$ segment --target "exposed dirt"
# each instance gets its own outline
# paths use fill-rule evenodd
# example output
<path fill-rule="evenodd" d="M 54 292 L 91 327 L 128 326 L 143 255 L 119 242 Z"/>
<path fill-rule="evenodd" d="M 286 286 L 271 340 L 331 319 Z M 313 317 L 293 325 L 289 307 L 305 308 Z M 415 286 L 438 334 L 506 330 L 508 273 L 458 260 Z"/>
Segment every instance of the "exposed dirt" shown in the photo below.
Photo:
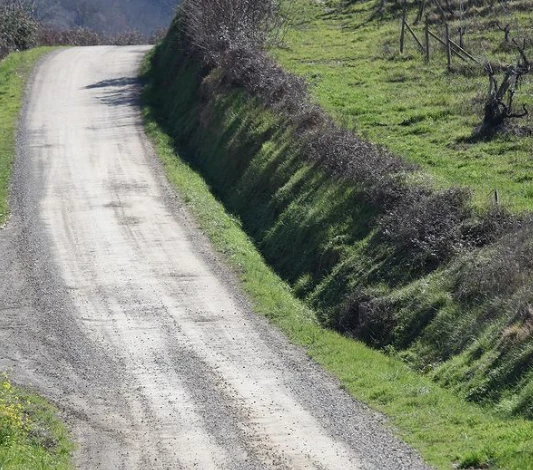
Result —
<path fill-rule="evenodd" d="M 39 66 L 32 81 L 19 134 L 19 153 L 14 177 L 11 220 L 0 234 L 0 340 L 2 347 L 0 369 L 11 369 L 15 381 L 31 386 L 60 406 L 79 445 L 75 458 L 79 468 L 126 469 L 258 469 L 262 468 L 379 469 L 426 468 L 416 455 L 384 429 L 382 417 L 352 400 L 337 384 L 262 319 L 255 316 L 237 290 L 231 275 L 222 267 L 169 188 L 143 132 L 138 106 L 139 88 L 135 76 L 146 47 L 101 47 L 70 49 L 50 54 Z"/>

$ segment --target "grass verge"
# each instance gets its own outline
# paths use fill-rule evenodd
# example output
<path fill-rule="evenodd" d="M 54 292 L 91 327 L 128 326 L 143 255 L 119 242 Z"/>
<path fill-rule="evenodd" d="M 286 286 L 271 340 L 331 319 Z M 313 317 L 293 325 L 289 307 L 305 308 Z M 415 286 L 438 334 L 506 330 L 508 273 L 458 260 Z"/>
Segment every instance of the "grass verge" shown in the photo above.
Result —
<path fill-rule="evenodd" d="M 65 428 L 56 417 L 57 410 L 37 396 L 12 386 L 7 377 L 3 376 L 0 380 L 0 468 L 4 470 L 19 469 L 50 469 L 65 470 L 73 468 L 71 464 L 71 456 L 72 445 L 69 439 Z"/>
<path fill-rule="evenodd" d="M 204 179 L 176 154 L 173 138 L 165 133 L 158 120 L 157 100 L 169 100 L 169 96 L 160 96 L 148 86 L 145 96 L 144 113 L 146 131 L 153 143 L 171 181 L 201 228 L 210 238 L 215 248 L 222 253 L 239 276 L 244 290 L 251 300 L 255 311 L 267 317 L 286 334 L 291 341 L 305 348 L 309 355 L 341 381 L 341 386 L 354 396 L 387 415 L 400 436 L 420 452 L 427 462 L 438 468 L 448 469 L 455 465 L 465 468 L 497 468 L 516 469 L 533 468 L 533 423 L 525 420 L 498 416 L 495 412 L 466 402 L 410 369 L 402 362 L 319 326 L 313 311 L 294 296 L 290 287 L 278 277 L 265 262 L 252 241 L 244 232 L 239 221 L 228 213 L 220 202 L 214 197 Z"/>
<path fill-rule="evenodd" d="M 72 446 L 64 426 L 56 417 L 57 410 L 41 398 L 22 389 L 13 386 L 5 375 L 0 380 L 0 470 L 21 469 L 72 469 L 71 454 Z M 18 53 L 13 53 L 0 62 L 0 226 L 7 220 L 8 212 L 9 183 L 15 156 L 15 148 L 16 130 L 26 84 L 37 61 L 52 48 L 40 48 Z"/>
<path fill-rule="evenodd" d="M 0 62 L 0 227 L 6 221 L 9 211 L 8 207 L 9 185 L 15 154 L 15 143 L 17 123 L 23 100 L 25 86 L 33 68 L 39 59 L 51 50 L 51 48 L 39 48 L 23 52 L 13 53 Z"/>

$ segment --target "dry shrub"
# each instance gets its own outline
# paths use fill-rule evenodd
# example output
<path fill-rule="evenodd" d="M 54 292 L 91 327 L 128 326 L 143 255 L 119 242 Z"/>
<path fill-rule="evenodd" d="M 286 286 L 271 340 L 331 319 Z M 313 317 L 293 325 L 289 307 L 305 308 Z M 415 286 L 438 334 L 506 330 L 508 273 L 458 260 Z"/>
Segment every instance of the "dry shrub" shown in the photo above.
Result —
<path fill-rule="evenodd" d="M 148 37 L 135 30 L 127 31 L 115 36 L 107 36 L 87 28 L 79 28 L 64 30 L 44 25 L 40 25 L 36 35 L 36 45 L 43 46 L 54 46 L 58 45 L 73 46 L 119 45 L 117 46 L 123 46 L 145 44 L 152 44 L 160 40 L 163 32 L 156 32 L 153 36 Z"/>
<path fill-rule="evenodd" d="M 521 223 L 521 227 L 502 237 L 497 243 L 474 254 L 468 258 L 458 267 L 457 278 L 454 288 L 454 296 L 459 302 L 475 303 L 494 298 L 509 298 L 522 289 L 529 289 L 533 270 L 533 241 L 531 237 L 531 231 L 533 227 L 533 222 L 526 221 Z"/>
<path fill-rule="evenodd" d="M 274 61 L 261 52 L 245 48 L 232 48 L 219 55 L 219 65 L 224 72 L 227 79 L 231 83 L 244 88 L 250 93 L 261 98 L 265 105 L 285 112 L 291 115 L 300 111 L 306 106 L 308 94 L 306 85 L 303 79 L 287 73 L 273 62 Z"/>
<path fill-rule="evenodd" d="M 365 189 L 370 203 L 383 208 L 392 207 L 410 190 L 404 182 L 404 176 L 414 168 L 407 164 L 386 150 L 360 139 L 351 132 L 336 125 L 329 118 L 323 118 L 322 124 L 310 129 L 306 138 L 306 148 L 309 158 L 320 163 L 332 175 L 358 183 Z"/>
<path fill-rule="evenodd" d="M 144 44 L 147 44 L 149 40 L 147 37 L 137 30 L 130 30 L 115 36 L 111 38 L 111 42 L 113 45 L 124 46 Z"/>
<path fill-rule="evenodd" d="M 11 52 L 17 50 L 27 50 L 35 44 L 35 37 L 38 27 L 38 23 L 32 16 L 32 12 L 29 3 L 23 0 L 2 0 L 0 7 L 0 59 L 4 57 Z"/>
<path fill-rule="evenodd" d="M 509 343 L 513 344 L 517 343 L 521 343 L 527 340 L 532 336 L 533 332 L 533 310 L 530 305 L 525 310 L 524 318 L 520 321 L 516 322 L 504 329 L 501 339 L 502 343 Z"/>
<path fill-rule="evenodd" d="M 41 46 L 71 45 L 76 46 L 90 46 L 104 44 L 105 42 L 102 36 L 94 31 L 84 28 L 79 28 L 68 30 L 63 30 L 53 27 L 42 25 L 39 29 L 37 39 L 37 44 Z"/>
<path fill-rule="evenodd" d="M 470 215 L 469 203 L 470 193 L 463 189 L 454 188 L 440 192 L 427 191 L 411 188 L 397 206 L 380 220 L 381 234 L 383 239 L 394 247 L 397 255 L 402 257 L 411 267 L 430 268 L 448 260 L 460 249 L 464 247 L 465 241 L 462 231 L 462 224 Z"/>
<path fill-rule="evenodd" d="M 273 32 L 279 24 L 279 3 L 274 0 L 185 0 L 181 6 L 181 12 L 184 19 L 182 23 L 184 33 L 188 39 L 188 43 L 203 55 L 205 61 L 214 65 L 220 65 L 220 56 L 233 49 L 241 50 L 246 49 L 255 51 L 262 49 Z"/>
<path fill-rule="evenodd" d="M 466 244 L 473 247 L 482 247 L 496 242 L 505 235 L 518 231 L 523 227 L 523 222 L 520 218 L 512 214 L 507 210 L 499 205 L 495 204 L 480 216 L 467 219 L 462 225 L 463 238 Z"/>
<path fill-rule="evenodd" d="M 389 301 L 381 297 L 375 297 L 360 290 L 356 290 L 345 302 L 337 319 L 335 327 L 342 332 L 346 333 L 364 341 L 368 344 L 377 347 L 383 347 L 391 343 L 394 329 L 396 325 L 393 308 Z"/>

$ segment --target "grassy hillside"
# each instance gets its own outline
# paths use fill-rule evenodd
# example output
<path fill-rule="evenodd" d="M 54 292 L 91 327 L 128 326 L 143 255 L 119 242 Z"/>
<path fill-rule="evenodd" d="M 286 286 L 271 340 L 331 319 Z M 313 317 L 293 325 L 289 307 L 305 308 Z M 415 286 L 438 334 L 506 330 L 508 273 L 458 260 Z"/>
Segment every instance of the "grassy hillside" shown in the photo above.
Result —
<path fill-rule="evenodd" d="M 533 466 L 533 423 L 510 415 L 510 410 L 496 412 L 467 402 L 406 366 L 402 361 L 366 347 L 361 343 L 321 327 L 317 314 L 308 307 L 315 303 L 294 298 L 297 292 L 303 298 L 304 286 L 313 289 L 313 275 L 349 262 L 372 263 L 364 247 L 368 244 L 368 230 L 357 223 L 370 218 L 358 191 L 349 185 L 341 185 L 308 161 L 297 144 L 289 122 L 283 120 L 241 89 L 223 84 L 221 70 L 208 71 L 196 60 L 183 53 L 178 35 L 174 30 L 154 56 L 147 78 L 145 117 L 147 129 L 165 166 L 169 178 L 218 250 L 225 255 L 238 274 L 256 312 L 264 314 L 295 342 L 304 346 L 312 357 L 340 379 L 343 387 L 350 393 L 386 414 L 402 437 L 420 451 L 425 459 L 436 468 L 490 468 L 523 469 Z M 266 263 L 256 247 L 286 280 L 301 276 L 300 281 L 284 283 Z M 339 283 L 353 282 L 358 273 L 338 274 Z M 361 233 L 352 233 L 350 225 Z M 243 227 L 252 237 L 243 234 Z"/>
<path fill-rule="evenodd" d="M 530 221 L 511 218 L 497 207 L 483 214 L 471 209 L 464 193 L 454 191 L 432 192 L 417 186 L 420 173 L 396 162 L 392 157 L 328 124 L 314 107 L 307 107 L 297 81 L 287 76 L 256 54 L 235 59 L 231 55 L 222 61 L 209 76 L 199 75 L 202 86 L 188 90 L 188 105 L 197 116 L 197 122 L 171 121 L 170 133 L 186 144 L 191 160 L 197 165 L 229 210 L 238 216 L 269 264 L 292 288 L 295 294 L 313 308 L 324 326 L 334 328 L 404 360 L 408 365 L 453 389 L 466 400 L 490 404 L 506 415 L 521 415 L 533 419 L 533 371 L 530 366 L 533 355 L 533 294 L 531 283 L 533 268 L 533 246 Z M 176 59 L 192 57 L 201 62 L 201 55 L 191 51 L 177 23 L 169 37 Z M 272 113 L 268 121 L 256 121 L 246 108 L 250 96 Z M 168 117 L 176 121 L 175 108 L 167 109 Z M 172 65 L 162 64 L 162 70 L 174 70 Z M 242 91 L 236 102 L 231 92 Z M 222 121 L 210 121 L 223 113 Z M 214 90 L 222 91 L 209 99 Z"/>
<path fill-rule="evenodd" d="M 483 108 L 489 89 L 489 82 L 483 66 L 488 60 L 495 68 L 516 63 L 518 52 L 511 39 L 528 39 L 526 50 L 533 60 L 531 2 L 521 0 L 501 2 L 462 2 L 462 14 L 459 2 L 449 2 L 453 14 L 446 10 L 451 36 L 457 43 L 459 27 L 466 32 L 463 37 L 464 47 L 479 63 L 454 57 L 451 70 L 447 70 L 446 54 L 438 42 L 431 38 L 431 61 L 427 64 L 415 41 L 407 31 L 404 54 L 399 53 L 401 14 L 396 2 L 388 2 L 382 14 L 378 13 L 380 2 L 375 0 L 354 2 L 335 0 L 324 2 L 297 0 L 292 3 L 293 23 L 285 38 L 286 47 L 275 51 L 275 56 L 287 69 L 305 77 L 310 85 L 313 98 L 328 110 L 338 121 L 356 129 L 362 136 L 385 146 L 423 168 L 436 186 L 462 185 L 474 189 L 476 205 L 486 207 L 493 199 L 493 192 L 497 189 L 501 203 L 515 211 L 533 210 L 532 116 L 514 120 L 514 128 L 496 136 L 489 141 L 476 140 L 475 133 L 482 120 Z M 515 95 L 515 111 L 521 111 L 523 103 L 533 109 L 533 84 L 527 75 Z M 444 33 L 441 16 L 431 2 L 426 8 L 429 18 L 431 31 L 443 39 Z M 416 23 L 417 6 L 410 1 L 407 18 L 421 42 L 425 42 L 424 21 Z M 510 25 L 509 43 L 496 23 L 503 27 Z M 500 83 L 503 73 L 495 75 Z"/>

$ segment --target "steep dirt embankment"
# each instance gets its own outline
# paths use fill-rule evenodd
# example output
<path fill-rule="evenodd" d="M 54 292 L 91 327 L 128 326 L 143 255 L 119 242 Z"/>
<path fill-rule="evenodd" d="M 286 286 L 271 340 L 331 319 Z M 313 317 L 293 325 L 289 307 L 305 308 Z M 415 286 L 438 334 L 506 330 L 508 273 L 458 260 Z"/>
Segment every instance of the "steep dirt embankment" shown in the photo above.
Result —
<path fill-rule="evenodd" d="M 187 48 L 176 24 L 152 59 L 150 98 L 160 110 L 160 120 L 175 140 L 181 154 L 200 170 L 229 210 L 236 214 L 269 263 L 292 285 L 295 293 L 315 309 L 325 325 L 332 326 L 392 352 L 438 380 L 457 389 L 465 397 L 477 401 L 502 402 L 509 413 L 533 416 L 530 361 L 533 356 L 530 297 L 526 282 L 531 244 L 524 242 L 524 235 L 509 235 L 495 245 L 500 229 L 508 223 L 505 213 L 482 215 L 469 208 L 467 198 L 462 192 L 423 193 L 419 205 L 415 190 L 407 189 L 408 203 L 403 203 L 401 192 L 393 206 L 380 202 L 380 196 L 370 195 L 364 185 L 343 177 L 343 168 L 350 168 L 349 162 L 334 162 L 336 139 L 324 139 L 326 159 L 309 155 L 309 139 L 321 144 L 320 137 L 306 135 L 306 122 L 300 126 L 257 97 L 241 86 L 244 81 L 251 81 L 244 66 L 240 78 L 221 67 L 208 69 Z M 379 189 L 382 194 L 394 192 L 394 178 Z M 357 168 L 352 171 L 366 171 L 372 179 L 372 168 Z"/>

